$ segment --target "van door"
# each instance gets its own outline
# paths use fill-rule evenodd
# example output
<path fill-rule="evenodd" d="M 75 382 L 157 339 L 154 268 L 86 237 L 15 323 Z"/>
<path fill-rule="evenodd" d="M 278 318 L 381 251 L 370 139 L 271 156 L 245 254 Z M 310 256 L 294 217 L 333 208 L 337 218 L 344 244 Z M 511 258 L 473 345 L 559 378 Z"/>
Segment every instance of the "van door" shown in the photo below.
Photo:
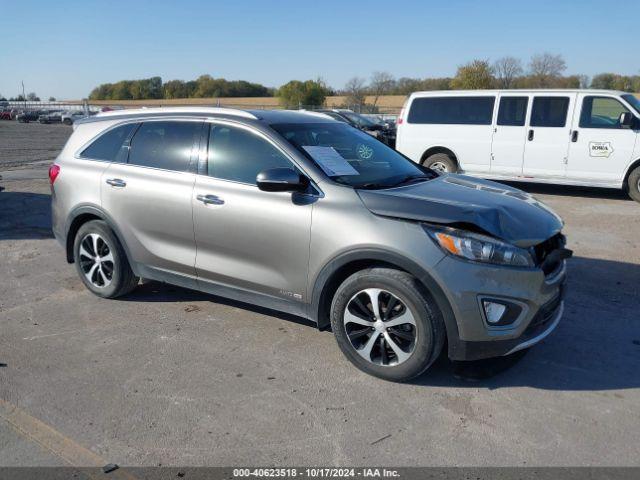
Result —
<path fill-rule="evenodd" d="M 527 132 L 526 120 L 530 99 L 528 95 L 510 93 L 500 94 L 498 113 L 492 139 L 491 174 L 520 176 L 522 172 L 525 144 Z"/>
<path fill-rule="evenodd" d="M 593 95 L 581 93 L 578 97 L 578 101 L 581 108 L 579 115 L 575 115 L 572 132 L 567 167 L 567 178 L 574 180 L 592 183 L 616 183 L 622 181 L 624 174 L 624 169 L 631 159 L 636 141 L 636 133 L 633 129 L 621 127 L 619 120 L 621 114 L 631 111 L 614 96 L 604 95 Z"/>
<path fill-rule="evenodd" d="M 523 167 L 523 175 L 535 178 L 553 178 L 564 179 L 570 140 L 571 125 L 576 97 L 576 93 L 546 93 L 540 94 L 534 94 L 527 131 L 527 138 L 525 145 Z"/>

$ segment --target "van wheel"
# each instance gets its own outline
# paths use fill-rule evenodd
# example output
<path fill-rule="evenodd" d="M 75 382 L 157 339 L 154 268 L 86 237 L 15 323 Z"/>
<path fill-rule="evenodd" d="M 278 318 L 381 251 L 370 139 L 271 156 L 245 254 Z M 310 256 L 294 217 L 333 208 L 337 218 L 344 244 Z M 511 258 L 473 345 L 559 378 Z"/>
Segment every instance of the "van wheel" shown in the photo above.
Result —
<path fill-rule="evenodd" d="M 414 276 L 402 271 L 388 268 L 370 268 L 353 274 L 340 285 L 333 299 L 331 309 L 331 324 L 338 344 L 345 356 L 359 369 L 369 374 L 391 381 L 406 381 L 422 373 L 433 363 L 440 353 L 444 344 L 445 332 L 442 317 L 434 301 Z"/>
<path fill-rule="evenodd" d="M 74 256 L 76 268 L 81 279 L 87 288 L 95 295 L 106 298 L 115 298 L 127 294 L 137 286 L 139 278 L 135 276 L 129 264 L 122 246 L 113 232 L 105 222 L 100 220 L 93 220 L 82 225 L 76 235 L 74 243 Z"/>
<path fill-rule="evenodd" d="M 423 165 L 428 167 L 439 172 L 448 173 L 455 173 L 458 169 L 455 160 L 451 158 L 448 154 L 444 153 L 437 153 L 432 155 L 431 155 L 424 160 Z"/>
<path fill-rule="evenodd" d="M 631 172 L 627 180 L 627 186 L 626 184 L 627 191 L 630 197 L 637 202 L 640 202 L 640 165 Z"/>

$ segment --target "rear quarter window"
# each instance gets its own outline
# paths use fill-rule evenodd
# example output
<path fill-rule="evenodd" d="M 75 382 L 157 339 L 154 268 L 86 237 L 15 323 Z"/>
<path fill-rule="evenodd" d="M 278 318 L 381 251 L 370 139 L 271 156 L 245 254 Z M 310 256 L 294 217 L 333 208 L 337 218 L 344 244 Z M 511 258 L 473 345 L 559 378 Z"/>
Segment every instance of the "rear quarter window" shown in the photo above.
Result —
<path fill-rule="evenodd" d="M 126 150 L 122 148 L 126 140 L 132 131 L 137 127 L 138 123 L 134 123 L 119 126 L 109 130 L 100 136 L 81 152 L 80 157 L 82 158 L 100 160 L 114 162 L 122 162 L 126 161 Z"/>
<path fill-rule="evenodd" d="M 407 120 L 408 123 L 417 124 L 437 124 L 472 125 L 491 125 L 495 100 L 495 96 L 469 96 L 455 97 L 427 97 L 414 99 L 411 105 Z"/>

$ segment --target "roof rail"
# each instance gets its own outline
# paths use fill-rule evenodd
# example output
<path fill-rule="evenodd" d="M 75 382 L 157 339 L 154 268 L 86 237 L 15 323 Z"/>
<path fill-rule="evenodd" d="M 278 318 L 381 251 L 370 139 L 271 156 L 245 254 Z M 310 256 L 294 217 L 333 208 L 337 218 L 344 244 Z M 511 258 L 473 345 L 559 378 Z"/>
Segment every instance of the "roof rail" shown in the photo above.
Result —
<path fill-rule="evenodd" d="M 208 107 L 190 106 L 188 107 L 155 107 L 131 109 L 114 110 L 105 112 L 101 112 L 95 117 L 113 117 L 129 115 L 154 115 L 152 114 L 165 115 L 174 113 L 178 114 L 183 113 L 210 114 L 218 114 L 231 115 L 254 119 L 259 119 L 255 115 L 247 111 L 238 109 L 221 107 Z"/>

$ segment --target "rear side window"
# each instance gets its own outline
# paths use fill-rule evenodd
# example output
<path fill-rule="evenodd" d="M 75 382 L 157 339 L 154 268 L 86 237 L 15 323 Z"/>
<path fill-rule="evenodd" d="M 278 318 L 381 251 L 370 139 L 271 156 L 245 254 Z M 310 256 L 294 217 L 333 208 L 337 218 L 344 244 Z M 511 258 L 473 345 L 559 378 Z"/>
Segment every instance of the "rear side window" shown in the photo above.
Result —
<path fill-rule="evenodd" d="M 612 97 L 602 97 L 588 96 L 583 100 L 579 126 L 582 128 L 621 129 L 619 118 L 621 114 L 630 111 L 621 103 Z"/>
<path fill-rule="evenodd" d="M 184 121 L 153 121 L 143 123 L 132 139 L 129 155 L 129 163 L 136 165 L 176 171 L 188 171 L 190 164 L 192 153 L 197 146 L 202 126 L 202 122 Z"/>
<path fill-rule="evenodd" d="M 209 144 L 207 174 L 212 177 L 255 185 L 257 176 L 262 170 L 281 167 L 292 168 L 293 166 L 289 159 L 275 147 L 267 141 L 259 136 L 244 129 L 226 126 L 212 126 L 210 135 Z"/>
<path fill-rule="evenodd" d="M 122 148 L 125 141 L 138 124 L 127 124 L 111 129 L 99 137 L 81 152 L 81 157 L 84 158 L 116 162 L 122 162 L 126 161 L 126 149 Z"/>
<path fill-rule="evenodd" d="M 492 121 L 493 112 L 495 100 L 495 96 L 483 96 L 477 97 L 466 96 L 462 97 L 437 97 L 417 98 L 413 100 L 407 119 L 408 123 L 421 124 L 452 124 L 475 125 L 490 125 Z"/>
<path fill-rule="evenodd" d="M 565 127 L 569 102 L 569 97 L 535 97 L 533 102 L 530 126 L 542 127 Z"/>
<path fill-rule="evenodd" d="M 528 97 L 510 97 L 502 97 L 500 101 L 498 114 L 497 125 L 508 126 L 524 126 L 526 116 L 528 101 Z"/>

